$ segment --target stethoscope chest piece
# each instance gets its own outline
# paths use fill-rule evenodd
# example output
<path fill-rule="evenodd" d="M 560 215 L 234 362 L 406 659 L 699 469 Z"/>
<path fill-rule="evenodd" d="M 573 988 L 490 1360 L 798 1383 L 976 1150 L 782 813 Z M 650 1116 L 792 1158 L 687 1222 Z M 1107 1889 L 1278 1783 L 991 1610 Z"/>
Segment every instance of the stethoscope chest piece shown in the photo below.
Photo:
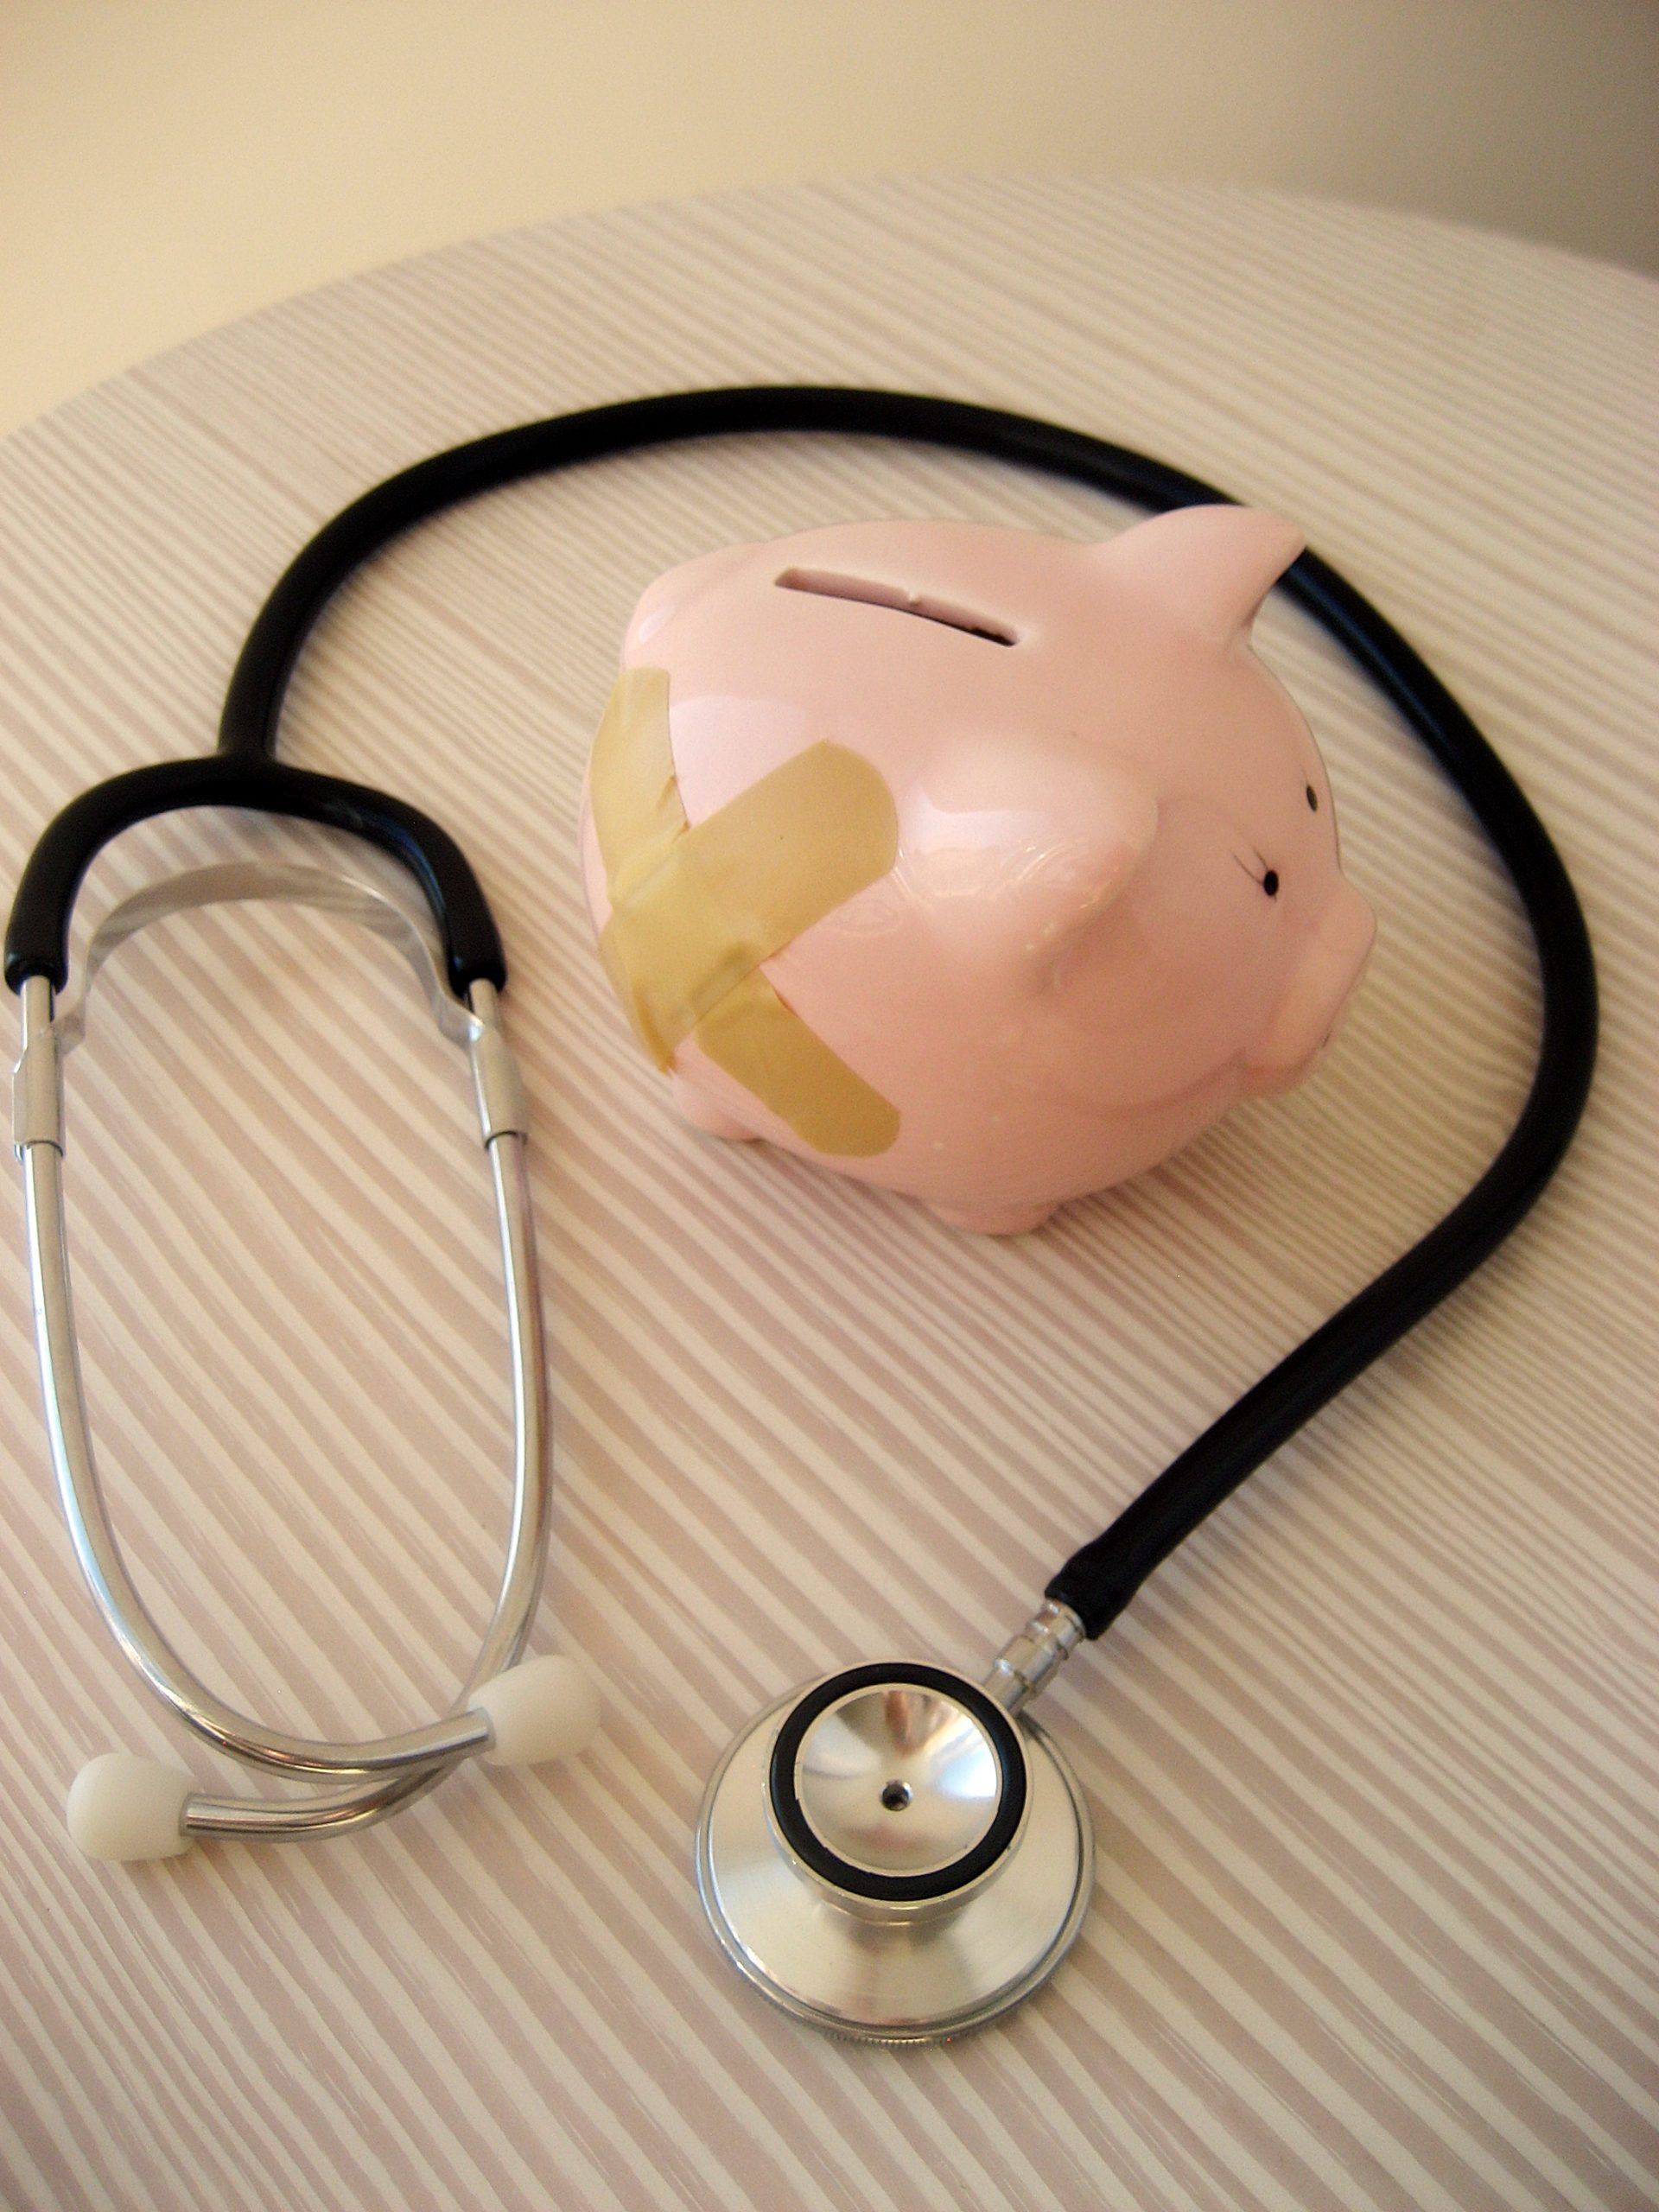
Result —
<path fill-rule="evenodd" d="M 852 2039 L 894 2044 L 940 2040 L 987 2024 L 1030 1993 L 1053 1971 L 1076 1936 L 1093 1887 L 1093 1848 L 1087 1813 L 1077 1782 L 1043 1731 L 962 1676 L 929 1665 L 897 1662 L 849 1669 L 795 1693 L 763 1713 L 733 1744 L 709 1783 L 697 1829 L 697 1877 L 705 1910 L 727 1955 L 766 1996 L 801 2021 Z"/>

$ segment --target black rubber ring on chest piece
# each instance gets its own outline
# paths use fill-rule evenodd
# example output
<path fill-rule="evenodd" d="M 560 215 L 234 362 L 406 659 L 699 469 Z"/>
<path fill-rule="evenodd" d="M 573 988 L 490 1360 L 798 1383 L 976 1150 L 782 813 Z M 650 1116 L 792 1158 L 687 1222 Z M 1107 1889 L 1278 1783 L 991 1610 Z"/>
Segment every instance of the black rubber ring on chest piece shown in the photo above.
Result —
<path fill-rule="evenodd" d="M 1007 1853 L 1024 1819 L 1028 1790 L 1026 1754 L 1010 1717 L 974 1683 L 945 1669 L 912 1662 L 876 1662 L 840 1672 L 808 1692 L 790 1712 L 775 1739 L 769 1768 L 769 1796 L 775 1822 L 788 1847 L 811 1872 L 839 1889 L 866 1898 L 894 1903 L 917 1903 L 944 1897 L 975 1883 Z M 830 1707 L 859 1690 L 886 1685 L 927 1689 L 961 1706 L 985 1731 L 999 1767 L 998 1808 L 986 1834 L 971 1850 L 943 1867 L 911 1875 L 884 1875 L 857 1866 L 829 1849 L 812 1828 L 801 1805 L 795 1772 L 807 1730 Z"/>

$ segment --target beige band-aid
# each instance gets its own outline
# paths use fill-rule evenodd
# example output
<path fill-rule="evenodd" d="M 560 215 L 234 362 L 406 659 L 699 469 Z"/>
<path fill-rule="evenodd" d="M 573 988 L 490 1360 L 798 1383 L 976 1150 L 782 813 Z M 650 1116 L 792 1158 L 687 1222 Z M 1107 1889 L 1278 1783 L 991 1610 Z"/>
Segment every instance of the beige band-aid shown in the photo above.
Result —
<path fill-rule="evenodd" d="M 667 671 L 645 667 L 624 671 L 614 688 L 594 746 L 588 795 L 613 912 L 599 943 L 604 965 L 644 1046 L 661 1067 L 688 1037 L 817 1152 L 867 1157 L 887 1149 L 899 1132 L 898 1111 L 833 1052 L 783 1001 L 760 969 L 804 930 L 888 872 L 897 854 L 897 813 L 886 783 L 869 762 L 842 747 L 818 741 L 770 772 L 694 829 L 683 810 L 670 745 Z"/>

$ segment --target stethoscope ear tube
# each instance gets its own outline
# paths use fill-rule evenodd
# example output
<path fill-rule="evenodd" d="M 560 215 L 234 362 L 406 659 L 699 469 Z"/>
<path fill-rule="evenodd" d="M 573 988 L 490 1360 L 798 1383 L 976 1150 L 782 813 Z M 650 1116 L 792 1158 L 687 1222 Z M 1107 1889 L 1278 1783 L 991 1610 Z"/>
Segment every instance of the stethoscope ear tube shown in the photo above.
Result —
<path fill-rule="evenodd" d="M 218 1749 L 292 1779 L 321 1777 L 324 1787 L 287 1797 L 216 1796 L 195 1789 L 188 1774 L 162 1762 L 112 1752 L 90 1761 L 71 1789 L 67 1814 L 73 1839 L 92 1856 L 124 1859 L 170 1856 L 204 1835 L 308 1839 L 369 1824 L 403 1807 L 469 1755 L 493 1763 L 532 1763 L 572 1755 L 589 1738 L 599 1718 L 594 1690 L 575 1662 L 556 1655 L 521 1660 L 540 1589 L 549 1521 L 546 1381 L 532 1217 L 524 1155 L 528 1119 L 513 1058 L 500 1030 L 494 986 L 479 980 L 459 1006 L 443 994 L 429 947 L 404 910 L 367 885 L 288 866 L 241 863 L 184 875 L 137 894 L 106 917 L 86 954 L 86 990 L 108 953 L 148 924 L 187 906 L 265 897 L 298 901 L 353 917 L 400 945 L 421 977 L 442 1031 L 468 1052 L 482 1144 L 492 1175 L 507 1301 L 514 1414 L 512 1496 L 508 1541 L 497 1602 L 472 1674 L 450 1714 L 389 1737 L 353 1743 L 302 1738 L 272 1729 L 229 1707 L 187 1666 L 161 1630 L 130 1577 L 105 1506 L 95 1460 L 76 1346 L 63 1191 L 62 1058 L 84 1033 L 86 998 L 60 1013 L 47 975 L 27 976 L 22 983 L 22 1046 L 14 1096 L 14 1141 L 23 1166 L 26 1229 L 40 1372 L 60 1500 L 83 1576 L 114 1638 L 147 1684 L 192 1731 Z"/>
<path fill-rule="evenodd" d="M 162 814 L 197 807 L 238 807 L 320 823 L 372 842 L 403 864 L 418 884 L 441 933 L 449 988 L 461 1000 L 478 981 L 502 988 L 507 973 L 500 938 L 479 881 L 457 842 L 440 825 L 404 802 L 367 787 L 256 756 L 222 753 L 141 767 L 107 780 L 70 801 L 52 821 L 29 858 L 14 899 L 5 941 L 5 979 L 15 992 L 32 976 L 45 976 L 59 992 L 67 981 L 67 943 L 75 897 L 90 863 L 106 843 L 131 825 Z"/>

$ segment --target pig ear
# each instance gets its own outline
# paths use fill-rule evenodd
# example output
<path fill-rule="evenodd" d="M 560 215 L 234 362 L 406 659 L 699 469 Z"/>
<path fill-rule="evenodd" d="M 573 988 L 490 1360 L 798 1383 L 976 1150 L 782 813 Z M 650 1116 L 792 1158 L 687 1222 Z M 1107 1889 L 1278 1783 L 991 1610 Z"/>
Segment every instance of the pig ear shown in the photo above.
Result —
<path fill-rule="evenodd" d="M 1040 988 L 1062 957 L 1126 888 L 1151 845 L 1158 825 L 1158 803 L 1150 790 L 1085 754 L 1023 756 L 970 747 L 952 749 L 937 764 L 923 803 L 906 807 L 900 842 L 913 887 L 927 913 L 929 931 L 949 957 L 974 970 L 988 960 Z"/>
<path fill-rule="evenodd" d="M 1143 521 L 1095 550 L 1101 569 L 1122 584 L 1151 594 L 1176 618 L 1219 645 L 1247 635 L 1267 592 L 1302 551 L 1306 540 L 1295 524 L 1263 511 L 1212 504 L 1175 510 Z"/>
<path fill-rule="evenodd" d="M 1008 919 L 1017 935 L 1012 951 L 1033 986 L 1046 982 L 1066 953 L 1079 944 L 1132 880 L 1154 840 L 1159 817 L 1158 803 L 1150 791 L 1131 781 L 1114 779 L 1109 785 L 1096 785 L 1090 796 L 1094 805 L 1087 817 L 1057 818 L 1047 838 L 1028 852 Z"/>

